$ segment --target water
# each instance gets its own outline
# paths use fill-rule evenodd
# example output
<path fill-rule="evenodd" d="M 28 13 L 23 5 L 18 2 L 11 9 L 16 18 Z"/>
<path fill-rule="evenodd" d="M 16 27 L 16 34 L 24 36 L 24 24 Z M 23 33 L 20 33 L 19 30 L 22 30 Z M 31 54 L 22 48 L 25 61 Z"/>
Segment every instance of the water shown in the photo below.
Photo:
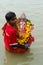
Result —
<path fill-rule="evenodd" d="M 39 1 L 35 0 L 21 0 L 23 1 L 19 0 L 0 0 L 0 65 L 43 65 L 43 0 L 37 0 Z M 22 54 L 11 53 L 5 50 L 4 47 L 3 38 L 1 34 L 1 28 L 3 25 L 5 21 L 4 15 L 5 17 L 6 12 L 8 12 L 9 11 L 14 11 L 17 15 L 18 18 L 22 12 L 25 12 L 27 16 L 27 18 L 29 18 L 32 22 L 33 24 L 34 22 L 35 27 L 34 31 L 32 33 L 35 37 L 35 41 L 31 46 L 30 51 L 29 49 L 26 53 Z"/>

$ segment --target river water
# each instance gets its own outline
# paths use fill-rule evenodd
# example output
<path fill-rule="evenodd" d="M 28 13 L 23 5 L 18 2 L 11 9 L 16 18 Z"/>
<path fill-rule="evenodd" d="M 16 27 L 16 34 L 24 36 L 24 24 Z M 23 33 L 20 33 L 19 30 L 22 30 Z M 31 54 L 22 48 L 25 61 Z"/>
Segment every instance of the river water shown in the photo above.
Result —
<path fill-rule="evenodd" d="M 0 65 L 43 65 L 43 0 L 0 0 Z M 19 54 L 13 53 L 6 51 L 4 47 L 3 38 L 1 34 L 2 30 L 1 32 L 1 28 L 5 22 L 5 16 L 4 18 L 5 14 L 9 11 L 14 11 L 17 15 L 18 18 L 22 12 L 25 12 L 27 16 L 27 18 L 31 20 L 32 24 L 33 22 L 35 26 L 35 28 L 32 32 L 33 36 L 34 34 L 35 40 L 33 44 L 32 44 L 30 48 L 27 52 L 23 54 Z"/>

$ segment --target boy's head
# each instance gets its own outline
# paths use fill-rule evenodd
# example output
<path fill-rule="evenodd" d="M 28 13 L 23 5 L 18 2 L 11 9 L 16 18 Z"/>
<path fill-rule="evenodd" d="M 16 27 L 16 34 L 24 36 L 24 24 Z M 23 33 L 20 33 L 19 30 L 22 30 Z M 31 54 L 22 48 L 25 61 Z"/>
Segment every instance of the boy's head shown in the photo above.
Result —
<path fill-rule="evenodd" d="M 16 14 L 13 12 L 8 12 L 5 16 L 6 19 L 9 24 L 14 25 L 14 24 L 16 21 Z"/>
<path fill-rule="evenodd" d="M 5 16 L 6 20 L 9 21 L 13 19 L 15 16 L 16 18 L 16 14 L 13 12 L 8 12 Z"/>

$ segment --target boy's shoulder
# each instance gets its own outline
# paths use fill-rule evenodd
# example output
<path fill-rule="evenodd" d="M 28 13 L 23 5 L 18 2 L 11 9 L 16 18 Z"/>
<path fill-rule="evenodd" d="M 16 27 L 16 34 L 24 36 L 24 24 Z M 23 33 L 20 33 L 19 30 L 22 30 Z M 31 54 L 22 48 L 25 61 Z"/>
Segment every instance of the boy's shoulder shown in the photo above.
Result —
<path fill-rule="evenodd" d="M 16 32 L 16 28 L 11 27 L 13 26 L 6 25 L 6 31 L 11 34 L 15 32 Z"/>

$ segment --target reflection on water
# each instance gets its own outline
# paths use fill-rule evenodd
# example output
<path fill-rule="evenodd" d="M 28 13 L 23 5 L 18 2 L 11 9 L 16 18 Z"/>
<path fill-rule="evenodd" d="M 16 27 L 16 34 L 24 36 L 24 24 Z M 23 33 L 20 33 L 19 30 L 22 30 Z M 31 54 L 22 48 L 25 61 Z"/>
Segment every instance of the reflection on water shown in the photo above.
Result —
<path fill-rule="evenodd" d="M 33 55 L 34 54 L 30 52 L 30 48 L 26 53 L 22 54 L 18 54 L 9 52 L 5 50 L 5 54 L 6 58 L 4 60 L 4 65 L 15 65 L 13 64 L 18 65 L 30 65 L 30 62 L 34 59 Z"/>

